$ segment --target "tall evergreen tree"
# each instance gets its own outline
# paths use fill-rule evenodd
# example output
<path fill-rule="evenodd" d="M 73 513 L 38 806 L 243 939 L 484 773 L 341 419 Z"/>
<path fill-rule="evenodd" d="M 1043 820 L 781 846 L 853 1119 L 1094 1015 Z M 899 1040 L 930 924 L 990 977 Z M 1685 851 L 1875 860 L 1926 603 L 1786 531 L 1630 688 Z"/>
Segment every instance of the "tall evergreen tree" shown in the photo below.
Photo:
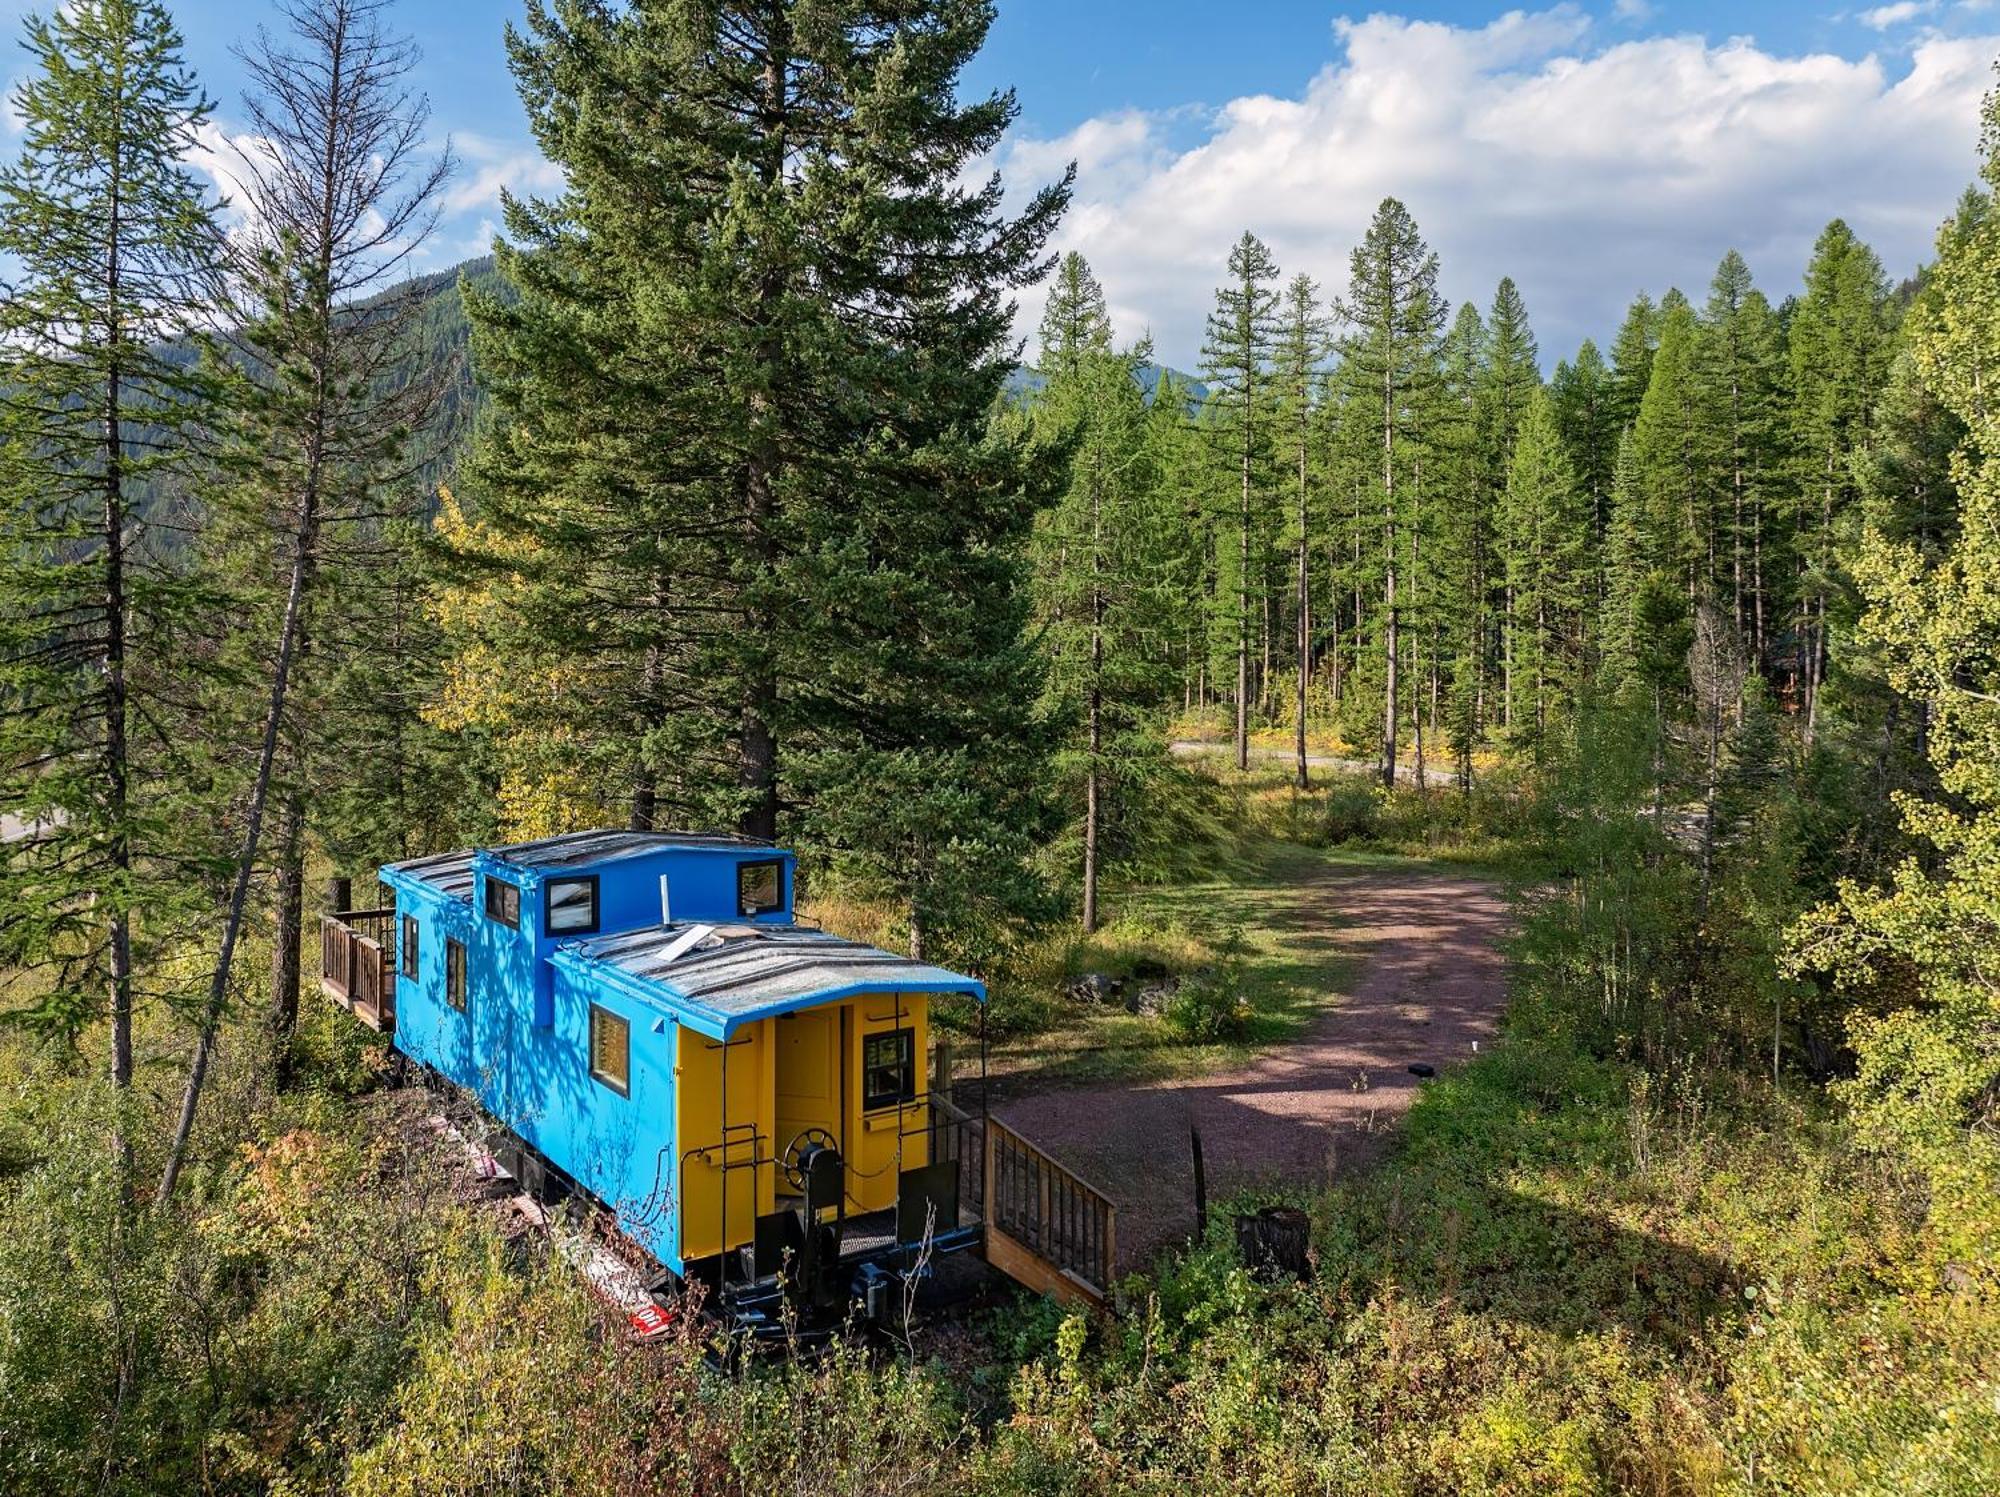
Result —
<path fill-rule="evenodd" d="M 1659 309 L 1645 292 L 1641 292 L 1630 305 L 1612 343 L 1609 387 L 1607 397 L 1608 418 L 1615 433 L 1636 423 L 1641 402 L 1651 377 L 1651 363 L 1659 336 Z"/>
<path fill-rule="evenodd" d="M 1481 459 L 1486 468 L 1490 492 L 1499 496 L 1509 486 L 1516 433 L 1534 391 L 1541 387 L 1537 349 L 1523 301 L 1510 277 L 1501 279 L 1487 322 L 1487 337 L 1479 385 L 1478 414 Z M 1502 723 L 1513 727 L 1515 694 L 1513 664 L 1517 654 L 1511 634 L 1517 615 L 1509 568 L 1503 562 L 1492 569 L 1506 595 L 1501 614 Z"/>
<path fill-rule="evenodd" d="M 1603 546 L 1619 433 L 1611 398 L 1611 373 L 1594 341 L 1585 338 L 1574 360 L 1559 364 L 1551 383 L 1557 418 L 1588 515 L 1593 555 Z"/>
<path fill-rule="evenodd" d="M 1765 630 L 1764 549 L 1769 529 L 1767 512 L 1776 496 L 1776 425 L 1782 389 L 1781 352 L 1776 317 L 1762 293 L 1755 289 L 1746 262 L 1732 249 L 1718 266 L 1703 313 L 1696 360 L 1706 452 L 1703 463 L 1715 482 L 1725 488 L 1710 531 L 1709 582 L 1715 597 L 1728 597 L 1734 628 L 1751 640 L 1752 660 L 1762 660 Z"/>
<path fill-rule="evenodd" d="M 1644 541 L 1651 567 L 1677 581 L 1691 604 L 1703 591 L 1712 522 L 1695 363 L 1698 326 L 1692 307 L 1680 293 L 1670 290 L 1658 309 L 1659 343 L 1651 363 L 1651 373 L 1632 433 L 1644 508 Z"/>
<path fill-rule="evenodd" d="M 1017 110 L 1011 93 L 959 98 L 960 79 L 993 19 L 985 5 L 784 4 L 532 6 L 509 52 L 540 145 L 567 177 L 558 199 L 510 205 L 498 263 L 520 299 L 468 298 L 497 417 L 469 464 L 485 528 L 528 560 L 509 617 L 484 624 L 494 645 L 527 650 L 572 682 L 554 725 L 597 737 L 624 775 L 635 825 L 676 816 L 770 838 L 784 802 L 851 789 L 874 767 L 963 811 L 998 793 L 999 746 L 1019 730 L 1021 656 L 1004 639 L 1029 506 L 1014 450 L 985 436 L 986 417 L 1006 375 L 1011 290 L 1043 274 L 1042 246 L 1067 200 L 1067 182 L 1038 191 L 1018 217 L 1004 213 L 999 179 L 967 187 L 962 173 L 997 142 Z M 808 822 L 907 897 L 916 931 L 966 865 L 946 844 L 851 820 Z"/>
<path fill-rule="evenodd" d="M 1246 769 L 1253 605 L 1263 603 L 1261 539 L 1269 523 L 1270 426 L 1275 416 L 1276 393 L 1272 387 L 1270 363 L 1278 334 L 1277 266 L 1260 240 L 1247 230 L 1228 256 L 1230 283 L 1218 289 L 1202 352 L 1204 375 L 1210 386 L 1209 418 L 1225 458 L 1235 523 L 1233 555 L 1218 554 L 1218 577 L 1228 581 L 1218 588 L 1217 606 L 1229 622 L 1236 678 L 1234 746 L 1238 770 Z"/>
<path fill-rule="evenodd" d="M 41 971 L 37 1018 L 71 1036 L 97 1015 L 109 1015 L 111 1082 L 122 1089 L 133 1081 L 132 1018 L 149 961 L 205 896 L 203 835 L 218 814 L 172 725 L 213 645 L 214 602 L 193 585 L 167 532 L 189 490 L 195 429 L 208 417 L 213 384 L 171 345 L 207 319 L 221 249 L 211 203 L 185 164 L 211 111 L 183 61 L 181 38 L 166 10 L 151 0 L 77 0 L 26 26 L 33 69 L 11 101 L 23 133 L 21 158 L 0 174 L 0 247 L 14 273 L 0 306 L 0 398 L 7 500 L 0 556 L 0 803 L 21 820 L 21 834 L 0 843 L 0 960 Z"/>
<path fill-rule="evenodd" d="M 1599 687 L 1607 697 L 1614 697 L 1637 676 L 1642 645 L 1640 608 L 1643 591 L 1652 575 L 1639 467 L 1633 436 L 1628 429 L 1620 437 L 1613 472 L 1603 567 L 1605 587 L 1599 618 Z"/>
<path fill-rule="evenodd" d="M 1470 793 L 1474 755 L 1484 729 L 1489 656 L 1494 648 L 1492 567 L 1498 555 L 1495 536 L 1497 500 L 1481 443 L 1480 394 L 1487 342 L 1485 325 L 1475 305 L 1460 306 L 1444 345 L 1441 396 L 1430 434 L 1435 476 L 1432 488 L 1441 508 L 1436 551 L 1442 601 L 1432 656 L 1449 674 L 1444 730 L 1460 791 Z"/>
<path fill-rule="evenodd" d="M 1320 305 L 1318 286 L 1304 274 L 1293 277 L 1284 294 L 1273 372 L 1279 395 L 1284 464 L 1293 502 L 1295 565 L 1295 783 L 1302 789 L 1309 784 L 1307 749 L 1308 684 L 1312 654 L 1311 558 L 1314 448 L 1319 425 L 1317 407 L 1329 327 Z"/>
<path fill-rule="evenodd" d="M 1121 791 L 1142 776 L 1152 743 L 1142 730 L 1146 710 L 1157 701 L 1162 682 L 1156 599 L 1166 569 L 1156 541 L 1164 528 L 1148 466 L 1147 406 L 1136 374 L 1145 350 L 1115 354 L 1101 290 L 1080 254 L 1063 257 L 1041 325 L 1037 371 L 1045 379 L 1031 410 L 1037 438 L 1062 452 L 1068 483 L 1038 527 L 1036 584 L 1041 627 L 1052 659 L 1049 684 L 1059 722 L 1078 725 L 1056 761 L 1082 785 L 1082 927 L 1087 934 L 1098 926 L 1100 877 L 1106 829 L 1119 817 Z"/>
<path fill-rule="evenodd" d="M 1791 429 L 1796 467 L 1796 670 L 1808 744 L 1816 734 L 1834 632 L 1847 621 L 1849 592 L 1842 580 L 1839 540 L 1841 521 L 1857 497 L 1856 471 L 1869 446 L 1874 397 L 1881 384 L 1891 352 L 1886 283 L 1877 257 L 1842 221 L 1835 219 L 1820 235 L 1807 271 L 1805 295 L 1797 301 L 1789 325 Z"/>
<path fill-rule="evenodd" d="M 1530 735 L 1539 756 L 1555 704 L 1575 692 L 1580 651 L 1580 617 L 1589 594 L 1586 578 L 1587 534 L 1575 483 L 1550 397 L 1538 387 L 1530 396 L 1515 445 L 1503 510 L 1508 599 L 1512 613 L 1510 679 L 1522 682 L 1530 694 Z"/>
<path fill-rule="evenodd" d="M 371 559 L 357 539 L 379 539 L 379 520 L 416 497 L 409 438 L 433 413 L 445 371 L 433 369 L 408 378 L 409 336 L 424 300 L 405 269 L 435 224 L 437 196 L 451 169 L 450 155 L 422 156 L 429 106 L 401 85 L 416 58 L 412 45 L 383 28 L 384 0 L 292 0 L 284 9 L 290 35 L 281 42 L 266 33 L 243 56 L 255 89 L 246 103 L 260 146 L 245 164 L 250 221 L 241 269 L 248 306 L 235 345 L 247 392 L 222 453 L 231 477 L 224 509 L 247 534 L 247 602 L 269 649 L 257 649 L 261 710 L 244 736 L 259 743 L 208 995 L 159 1194 L 171 1195 L 185 1153 L 230 986 L 236 947 L 246 922 L 267 809 L 277 802 L 277 914 L 269 1014 L 275 1074 L 285 1083 L 298 998 L 307 809 L 311 790 L 343 756 L 314 754 L 310 735 L 330 720 L 310 707 L 326 562 L 351 595 Z"/>
<path fill-rule="evenodd" d="M 1400 496 L 1397 481 L 1415 455 L 1405 449 L 1417 408 L 1439 383 L 1441 343 L 1449 308 L 1437 290 L 1438 262 L 1406 208 L 1394 199 L 1384 199 L 1351 257 L 1349 289 L 1338 310 L 1350 329 L 1340 342 L 1342 378 L 1354 396 L 1353 410 L 1366 413 L 1370 444 L 1375 448 L 1376 501 L 1381 519 L 1383 705 L 1380 772 L 1384 785 L 1393 787 L 1396 767 L 1400 695 L 1402 601 L 1398 594 L 1401 529 L 1410 494 L 1407 481 Z"/>

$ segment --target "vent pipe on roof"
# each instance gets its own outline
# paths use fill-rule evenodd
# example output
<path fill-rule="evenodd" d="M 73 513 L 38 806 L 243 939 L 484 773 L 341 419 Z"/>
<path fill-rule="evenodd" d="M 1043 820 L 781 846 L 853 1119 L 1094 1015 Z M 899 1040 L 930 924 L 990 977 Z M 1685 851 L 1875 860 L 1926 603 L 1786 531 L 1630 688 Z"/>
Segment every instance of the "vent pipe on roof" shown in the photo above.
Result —
<path fill-rule="evenodd" d="M 662 925 L 670 924 L 672 919 L 670 910 L 669 879 L 667 874 L 663 873 L 659 877 L 659 885 L 661 920 Z"/>

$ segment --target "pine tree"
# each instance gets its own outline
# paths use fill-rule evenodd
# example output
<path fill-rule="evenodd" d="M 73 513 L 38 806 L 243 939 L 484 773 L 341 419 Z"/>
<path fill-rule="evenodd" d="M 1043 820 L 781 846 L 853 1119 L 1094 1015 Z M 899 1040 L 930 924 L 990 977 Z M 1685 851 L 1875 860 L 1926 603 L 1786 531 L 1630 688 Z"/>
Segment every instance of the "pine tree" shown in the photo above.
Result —
<path fill-rule="evenodd" d="M 1593 340 L 1585 339 L 1573 361 L 1560 362 L 1551 383 L 1557 418 L 1586 508 L 1590 526 L 1590 540 L 1593 556 L 1601 551 L 1607 522 L 1610 490 L 1620 433 L 1611 404 L 1611 374 Z"/>
<path fill-rule="evenodd" d="M 1442 602 L 1433 658 L 1448 670 L 1449 691 L 1445 709 L 1445 734 L 1460 791 L 1471 792 L 1474 754 L 1483 733 L 1489 657 L 1494 647 L 1492 568 L 1497 556 L 1495 529 L 1497 500 L 1481 442 L 1480 392 L 1487 342 L 1485 326 L 1475 305 L 1461 305 L 1445 342 L 1441 394 L 1431 431 L 1435 492 L 1442 510 L 1436 552 Z"/>
<path fill-rule="evenodd" d="M 1614 468 L 1604 552 L 1605 591 L 1600 608 L 1599 686 L 1605 697 L 1614 698 L 1637 677 L 1642 646 L 1640 608 L 1642 593 L 1653 574 L 1638 460 L 1633 435 L 1628 429 L 1620 438 Z"/>
<path fill-rule="evenodd" d="M 1843 627 L 1850 611 L 1839 556 L 1840 523 L 1857 496 L 1856 466 L 1868 449 L 1873 402 L 1892 348 L 1886 310 L 1887 289 L 1878 259 L 1837 219 L 1821 233 L 1807 271 L 1805 295 L 1796 303 L 1789 325 L 1791 432 L 1796 462 L 1795 566 L 1798 579 L 1795 629 L 1799 644 L 1795 668 L 1803 701 L 1807 744 L 1816 735 L 1835 631 Z"/>
<path fill-rule="evenodd" d="M 1515 435 L 1533 394 L 1541 386 L 1537 348 L 1524 303 L 1511 277 L 1501 279 L 1485 324 L 1486 336 L 1480 382 L 1481 438 L 1494 471 L 1504 477 L 1511 465 Z"/>
<path fill-rule="evenodd" d="M 35 1018 L 71 1037 L 100 1013 L 110 1018 L 110 1080 L 120 1089 L 133 1081 L 132 1020 L 142 972 L 205 899 L 206 836 L 218 818 L 174 715 L 215 653 L 212 619 L 222 611 L 176 559 L 167 510 L 190 499 L 196 431 L 216 390 L 177 342 L 206 319 L 221 251 L 212 205 L 185 164 L 211 111 L 181 57 L 181 39 L 165 9 L 149 0 L 77 0 L 26 26 L 35 70 L 13 95 L 23 139 L 20 161 L 0 174 L 0 249 L 16 278 L 0 308 L 0 402 L 4 402 L 6 514 L 0 547 L 0 798 L 26 833 L 0 844 L 0 960 L 43 973 Z"/>
<path fill-rule="evenodd" d="M 1497 496 L 1507 488 L 1511 471 L 1516 433 L 1534 391 L 1540 388 L 1538 353 L 1523 302 L 1511 279 L 1502 278 L 1487 323 L 1487 336 L 1479 384 L 1478 416 L 1481 459 L 1487 469 L 1489 490 Z M 1515 694 L 1513 663 L 1517 655 L 1512 637 L 1516 611 L 1508 566 L 1503 562 L 1493 567 L 1506 594 L 1501 613 L 1502 724 L 1513 727 Z"/>
<path fill-rule="evenodd" d="M 1511 614 L 1509 679 L 1524 680 L 1532 694 L 1531 730 L 1538 755 L 1548 729 L 1552 704 L 1574 690 L 1580 646 L 1580 616 L 1587 597 L 1585 531 L 1575 483 L 1549 396 L 1538 387 L 1530 396 L 1518 434 L 1503 507 L 1507 589 Z"/>
<path fill-rule="evenodd" d="M 1137 777 L 1150 744 L 1139 730 L 1144 713 L 1159 697 L 1161 680 L 1154 592 L 1163 560 L 1154 547 L 1160 531 L 1146 439 L 1147 405 L 1136 373 L 1146 351 L 1113 354 L 1102 292 L 1081 256 L 1071 252 L 1061 263 L 1041 327 L 1037 371 L 1045 379 L 1030 412 L 1037 440 L 1062 452 L 1068 483 L 1038 528 L 1036 588 L 1041 629 L 1052 660 L 1049 685 L 1058 722 L 1079 725 L 1057 760 L 1082 786 L 1082 929 L 1096 930 L 1106 827 L 1118 820 L 1120 791 Z"/>
<path fill-rule="evenodd" d="M 1038 336 L 1039 355 L 1035 368 L 1045 383 L 1077 378 L 1091 359 L 1111 353 L 1112 331 L 1102 288 L 1082 255 L 1073 251 L 1061 256 L 1053 273 Z"/>
<path fill-rule="evenodd" d="M 1207 631 L 1204 616 L 1210 548 L 1206 541 L 1211 481 L 1204 437 L 1189 418 L 1191 395 L 1186 380 L 1162 369 L 1149 404 L 1143 436 L 1151 506 L 1164 533 L 1158 537 L 1158 566 L 1153 580 L 1159 612 L 1158 646 L 1163 658 L 1175 662 L 1182 678 L 1183 708 L 1194 708 L 1205 677 Z"/>
<path fill-rule="evenodd" d="M 1651 375 L 1632 431 L 1644 507 L 1645 548 L 1652 568 L 1680 585 L 1690 603 L 1703 594 L 1712 523 L 1695 364 L 1698 327 L 1693 309 L 1682 294 L 1670 290 L 1658 309 L 1659 343 L 1651 363 Z"/>
<path fill-rule="evenodd" d="M 1283 302 L 1273 374 L 1280 402 L 1278 422 L 1282 435 L 1287 480 L 1293 489 L 1295 568 L 1296 587 L 1294 594 L 1296 656 L 1295 707 L 1295 784 L 1303 790 L 1309 783 L 1307 752 L 1308 684 L 1312 655 L 1311 557 L 1314 447 L 1317 438 L 1321 367 L 1327 349 L 1328 323 L 1320 307 L 1318 286 L 1302 273 L 1289 282 Z"/>
<path fill-rule="evenodd" d="M 240 241 L 241 278 L 250 302 L 233 342 L 246 393 L 223 442 L 222 460 L 231 477 L 224 509 L 247 535 L 247 597 L 270 649 L 257 651 L 261 711 L 246 735 L 259 745 L 207 1000 L 158 1194 L 169 1197 L 181 1167 L 228 994 L 236 946 L 245 925 L 267 809 L 275 796 L 278 810 L 277 909 L 269 1023 L 276 1079 L 285 1084 L 298 999 L 307 810 L 311 791 L 343 757 L 337 744 L 316 756 L 309 738 L 337 722 L 312 701 L 324 576 L 351 593 L 360 589 L 382 516 L 415 489 L 410 433 L 427 422 L 439 399 L 442 369 L 407 378 L 408 340 L 424 298 L 403 272 L 436 220 L 436 199 L 453 166 L 448 153 L 421 159 L 429 107 L 401 86 L 416 57 L 411 44 L 382 28 L 383 0 L 294 0 L 283 9 L 291 35 L 284 43 L 266 34 L 243 57 L 254 87 L 247 109 L 261 145 L 244 164 L 251 223 Z M 348 643 L 337 630 L 329 642 L 337 656 Z"/>
<path fill-rule="evenodd" d="M 1749 637 L 1753 662 L 1763 659 L 1765 627 L 1764 552 L 1769 527 L 1766 518 L 1778 487 L 1776 429 L 1782 380 L 1777 319 L 1763 295 L 1755 290 L 1747 264 L 1733 249 L 1723 258 L 1712 281 L 1695 355 L 1705 441 L 1704 466 L 1719 486 L 1727 487 L 1710 531 L 1709 584 L 1715 596 L 1728 596 L 1734 628 Z"/>
<path fill-rule="evenodd" d="M 1400 529 L 1408 502 L 1408 484 L 1400 497 L 1396 482 L 1413 455 L 1403 449 L 1417 408 L 1438 384 L 1441 340 L 1449 309 L 1437 290 L 1438 263 L 1405 207 L 1394 199 L 1384 199 L 1351 257 L 1349 290 L 1338 311 L 1351 329 L 1340 342 L 1343 381 L 1354 396 L 1353 410 L 1367 413 L 1367 429 L 1376 452 L 1377 502 L 1381 514 L 1383 700 L 1380 773 L 1385 786 L 1394 786 L 1400 701 L 1402 601 L 1398 595 Z"/>
<path fill-rule="evenodd" d="M 1636 423 L 1645 391 L 1650 381 L 1653 355 L 1659 339 L 1659 310 L 1646 293 L 1641 292 L 1629 307 L 1612 344 L 1610 377 L 1607 398 L 1607 415 L 1614 432 L 1622 431 Z"/>
<path fill-rule="evenodd" d="M 1278 332 L 1278 293 L 1271 288 L 1279 272 L 1262 242 L 1247 230 L 1228 256 L 1230 284 L 1218 288 L 1202 351 L 1204 376 L 1210 386 L 1209 425 L 1227 456 L 1228 488 L 1234 501 L 1234 554 L 1218 553 L 1218 610 L 1229 622 L 1236 678 L 1234 746 L 1238 770 L 1247 769 L 1252 612 L 1262 601 L 1263 551 L 1259 542 L 1269 524 L 1269 427 L 1275 418 L 1276 392 L 1272 389 L 1270 364 Z"/>
<path fill-rule="evenodd" d="M 1005 637 L 1024 617 L 1012 590 L 1032 509 L 1014 449 L 986 435 L 987 416 L 1006 376 L 1011 290 L 1042 274 L 1041 249 L 1068 196 L 1063 182 L 1007 216 L 998 178 L 968 189 L 961 173 L 999 141 L 1017 106 L 1006 92 L 960 101 L 958 83 L 992 21 L 989 9 L 937 1 L 898 8 L 784 3 L 687 9 L 532 6 L 509 54 L 541 146 L 565 170 L 566 191 L 550 202 L 510 204 L 498 265 L 520 298 L 467 297 L 496 417 L 468 465 L 483 531 L 527 560 L 506 617 L 485 622 L 468 648 L 517 650 L 574 687 L 548 714 L 547 737 L 588 736 L 629 788 L 630 821 L 651 826 L 669 815 L 771 838 L 782 806 L 840 792 L 877 803 L 871 765 L 902 791 L 919 784 L 941 819 L 926 838 L 902 822 L 811 819 L 801 829 L 842 840 L 849 866 L 874 868 L 909 904 L 915 942 L 940 911 L 970 908 L 949 883 L 1009 855 L 981 834 L 954 845 L 946 829 L 1010 794 L 1003 749 L 1039 690 L 1020 690 L 1034 658 Z"/>

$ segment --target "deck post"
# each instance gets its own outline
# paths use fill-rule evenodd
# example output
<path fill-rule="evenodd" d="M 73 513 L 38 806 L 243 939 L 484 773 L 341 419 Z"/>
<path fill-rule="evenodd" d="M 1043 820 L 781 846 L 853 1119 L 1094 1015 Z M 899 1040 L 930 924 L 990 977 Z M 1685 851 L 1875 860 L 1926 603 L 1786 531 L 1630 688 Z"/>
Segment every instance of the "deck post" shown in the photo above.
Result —
<path fill-rule="evenodd" d="M 994 1121 L 990 1116 L 985 1119 L 982 1146 L 982 1201 L 983 1235 L 990 1241 L 996 1214 L 995 1193 L 995 1154 Z"/>
<path fill-rule="evenodd" d="M 940 1039 L 935 1045 L 933 1053 L 933 1073 L 931 1087 L 933 1094 L 942 1097 L 946 1103 L 954 1102 L 952 1087 L 953 1063 L 952 1048 L 949 1040 Z"/>

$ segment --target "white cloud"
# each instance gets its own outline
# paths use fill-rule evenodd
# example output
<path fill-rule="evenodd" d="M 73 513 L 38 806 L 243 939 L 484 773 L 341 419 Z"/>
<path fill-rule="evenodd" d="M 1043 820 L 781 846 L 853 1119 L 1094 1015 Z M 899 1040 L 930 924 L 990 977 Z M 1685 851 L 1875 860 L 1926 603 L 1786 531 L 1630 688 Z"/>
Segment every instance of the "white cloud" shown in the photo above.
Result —
<path fill-rule="evenodd" d="M 1205 137 L 1186 149 L 1168 144 L 1179 121 L 1131 113 L 1090 121 L 1059 140 L 1015 140 L 1002 158 L 1014 191 L 1048 179 L 1071 156 L 1080 162 L 1077 194 L 1057 247 L 1083 251 L 1104 283 L 1122 338 L 1152 330 L 1162 359 L 1189 367 L 1230 246 L 1246 227 L 1264 237 L 1286 274 L 1305 270 L 1331 292 L 1345 287 L 1347 255 L 1384 195 L 1403 199 L 1442 256 L 1447 294 L 1486 304 L 1500 275 L 1513 275 L 1529 303 L 1547 362 L 1569 353 L 1584 335 L 1606 340 L 1633 294 L 1678 285 L 1699 299 L 1722 252 L 1739 248 L 1774 299 L 1794 288 L 1819 229 L 1842 215 L 1900 274 L 1928 255 L 1936 227 L 1974 173 L 1979 103 L 2000 38 L 1921 38 L 1897 78 L 1876 57 L 1778 56 L 1749 41 L 1656 36 L 1591 49 L 1584 15 L 1568 6 L 1470 28 L 1379 15 L 1335 24 L 1339 52 L 1297 97 L 1238 97 L 1207 117 Z M 1019 325 L 1031 330 L 1039 307 L 1026 305 Z"/>
<path fill-rule="evenodd" d="M 1649 19 L 1654 13 L 1656 7 L 1648 0 L 1616 0 L 1613 10 L 1614 16 L 1620 20 L 1636 23 Z"/>
<path fill-rule="evenodd" d="M 1885 31 L 1936 12 L 1938 0 L 1894 0 L 1896 2 L 1862 11 L 1856 17 L 1860 24 L 1873 30 Z"/>
<path fill-rule="evenodd" d="M 562 171 L 532 147 L 497 141 L 472 132 L 454 133 L 451 144 L 459 159 L 459 170 L 444 192 L 443 210 L 448 215 L 497 212 L 503 188 L 518 197 L 552 194 L 562 188 Z"/>

